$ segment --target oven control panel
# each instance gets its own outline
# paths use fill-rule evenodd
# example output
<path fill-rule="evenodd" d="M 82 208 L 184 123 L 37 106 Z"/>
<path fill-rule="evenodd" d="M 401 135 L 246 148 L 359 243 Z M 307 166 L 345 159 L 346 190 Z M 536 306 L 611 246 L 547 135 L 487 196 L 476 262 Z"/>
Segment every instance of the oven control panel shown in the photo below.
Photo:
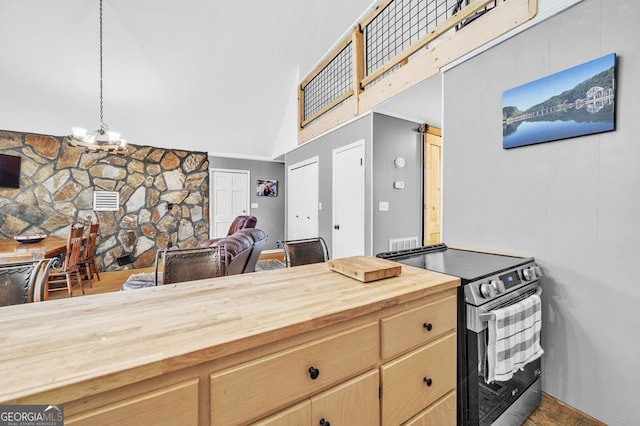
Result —
<path fill-rule="evenodd" d="M 481 305 L 518 289 L 525 285 L 537 280 L 543 276 L 542 270 L 534 261 L 523 266 L 504 271 L 480 280 L 471 282 L 464 286 L 465 298 L 465 303 L 477 306 Z"/>

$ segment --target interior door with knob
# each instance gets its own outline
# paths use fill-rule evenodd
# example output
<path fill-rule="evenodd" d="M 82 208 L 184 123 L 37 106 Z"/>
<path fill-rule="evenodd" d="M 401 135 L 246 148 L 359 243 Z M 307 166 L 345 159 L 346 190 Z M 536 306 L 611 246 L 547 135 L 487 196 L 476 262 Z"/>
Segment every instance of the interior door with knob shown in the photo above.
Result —
<path fill-rule="evenodd" d="M 365 255 L 365 190 L 364 157 L 364 140 L 333 150 L 333 217 L 332 246 L 331 257 L 336 258 L 360 255 Z"/>
<path fill-rule="evenodd" d="M 287 239 L 291 240 L 295 239 L 310 238 L 319 236 L 318 225 L 319 177 L 318 157 L 314 157 L 288 167 L 287 193 Z"/>
<path fill-rule="evenodd" d="M 230 225 L 237 216 L 250 214 L 250 194 L 249 190 L 250 174 L 249 170 L 231 170 L 211 169 L 211 197 L 210 232 L 211 238 L 218 238 L 226 236 Z"/>

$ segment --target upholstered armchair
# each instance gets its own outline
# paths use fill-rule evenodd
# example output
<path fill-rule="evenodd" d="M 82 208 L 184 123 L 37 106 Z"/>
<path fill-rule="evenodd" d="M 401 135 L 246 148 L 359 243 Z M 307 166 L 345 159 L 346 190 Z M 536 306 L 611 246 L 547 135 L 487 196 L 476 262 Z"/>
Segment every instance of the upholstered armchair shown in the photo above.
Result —
<path fill-rule="evenodd" d="M 245 215 L 240 215 L 235 218 L 228 229 L 227 236 L 228 237 L 234 234 L 238 231 L 242 229 L 255 228 L 257 223 L 257 219 L 255 216 Z M 215 244 L 220 238 L 216 238 L 212 239 L 206 239 L 200 242 L 199 247 L 208 247 Z"/>
<path fill-rule="evenodd" d="M 256 264 L 265 243 L 268 237 L 264 231 L 256 228 L 245 228 L 237 231 L 231 235 L 222 238 L 211 240 L 211 246 L 224 246 L 226 255 L 223 263 L 225 268 L 225 275 L 232 275 L 250 272 L 254 272 Z"/>

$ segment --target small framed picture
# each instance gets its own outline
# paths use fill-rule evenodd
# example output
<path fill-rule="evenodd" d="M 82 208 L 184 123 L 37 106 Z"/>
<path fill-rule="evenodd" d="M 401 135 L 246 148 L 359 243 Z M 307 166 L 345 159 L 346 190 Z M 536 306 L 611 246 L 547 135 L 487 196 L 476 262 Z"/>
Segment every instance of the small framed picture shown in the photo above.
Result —
<path fill-rule="evenodd" d="M 276 197 L 278 194 L 278 181 L 276 180 L 261 179 L 257 179 L 257 196 L 263 196 Z"/>

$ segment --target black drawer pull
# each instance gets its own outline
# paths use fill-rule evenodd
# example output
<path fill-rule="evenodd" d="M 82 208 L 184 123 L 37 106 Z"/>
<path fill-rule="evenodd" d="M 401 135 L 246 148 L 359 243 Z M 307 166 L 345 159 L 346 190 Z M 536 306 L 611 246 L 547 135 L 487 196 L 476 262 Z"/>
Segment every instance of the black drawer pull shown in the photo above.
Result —
<path fill-rule="evenodd" d="M 319 423 L 322 426 L 330 426 L 330 422 L 324 420 L 326 419 L 322 418 Z"/>
<path fill-rule="evenodd" d="M 432 385 L 432 379 L 427 377 L 424 377 L 423 380 L 425 384 L 426 384 L 428 388 L 429 387 Z"/>
<path fill-rule="evenodd" d="M 311 379 L 314 380 L 318 378 L 319 374 L 319 370 L 316 368 L 312 366 L 310 367 L 309 367 L 308 371 Z"/>
<path fill-rule="evenodd" d="M 431 331 L 432 329 L 432 324 L 430 323 L 423 323 L 423 329 L 424 327 L 427 331 Z"/>

